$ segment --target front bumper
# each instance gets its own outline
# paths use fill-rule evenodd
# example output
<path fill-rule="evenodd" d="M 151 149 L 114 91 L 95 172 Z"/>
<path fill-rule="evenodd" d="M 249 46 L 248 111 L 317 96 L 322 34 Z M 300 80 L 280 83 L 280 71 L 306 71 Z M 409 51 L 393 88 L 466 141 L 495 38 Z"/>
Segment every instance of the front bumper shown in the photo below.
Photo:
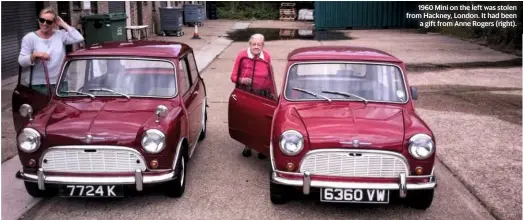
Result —
<path fill-rule="evenodd" d="M 434 175 L 422 176 L 412 176 L 408 177 L 402 172 L 398 178 L 398 182 L 394 183 L 350 182 L 327 181 L 319 180 L 312 180 L 310 172 L 298 173 L 291 173 L 279 171 L 273 171 L 271 177 L 271 181 L 276 184 L 299 187 L 303 187 L 303 194 L 308 195 L 311 187 L 316 188 L 342 188 L 365 189 L 399 190 L 399 194 L 401 198 L 405 198 L 408 190 L 415 190 L 434 189 L 437 185 L 436 179 Z M 407 178 L 428 178 L 430 182 L 422 183 L 407 183 Z M 278 175 L 279 173 L 289 175 L 297 176 L 301 179 L 291 179 L 282 177 Z"/>
<path fill-rule="evenodd" d="M 23 170 L 19 170 L 16 174 L 16 178 L 26 181 L 38 183 L 38 188 L 41 190 L 45 190 L 45 184 L 105 184 L 128 185 L 135 185 L 137 191 L 143 191 L 143 184 L 150 184 L 166 182 L 175 179 L 175 172 L 171 170 L 171 171 L 165 173 L 159 174 L 144 173 L 138 169 L 134 172 L 134 176 L 98 176 L 94 177 L 90 176 L 71 176 L 49 175 L 45 175 L 43 168 L 39 168 L 36 174 L 24 173 Z"/>

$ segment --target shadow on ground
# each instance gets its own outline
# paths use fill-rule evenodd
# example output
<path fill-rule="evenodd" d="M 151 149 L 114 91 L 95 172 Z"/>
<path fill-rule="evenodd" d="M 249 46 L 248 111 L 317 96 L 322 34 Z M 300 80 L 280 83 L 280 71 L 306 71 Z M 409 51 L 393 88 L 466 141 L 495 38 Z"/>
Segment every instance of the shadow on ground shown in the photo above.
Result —
<path fill-rule="evenodd" d="M 290 29 L 268 28 L 247 28 L 245 29 L 241 29 L 235 30 L 228 32 L 227 38 L 234 41 L 241 42 L 247 42 L 251 35 L 258 33 L 263 34 L 265 38 L 265 41 L 284 40 L 294 40 L 292 39 L 309 40 L 321 41 L 332 40 L 349 40 L 354 39 L 344 32 L 330 31 L 318 31 L 310 29 Z"/>
<path fill-rule="evenodd" d="M 438 64 L 427 63 L 413 64 L 406 64 L 406 68 L 408 72 L 417 73 L 428 71 L 447 71 L 450 69 L 455 69 L 459 68 L 462 69 L 485 68 L 499 68 L 518 67 L 522 67 L 522 62 L 521 58 L 516 58 L 508 60 L 500 61 L 496 61 L 490 62 L 486 61 L 482 62 L 466 62 L 460 63 Z"/>
<path fill-rule="evenodd" d="M 522 101 L 521 88 L 510 88 L 488 87 L 478 86 L 456 85 L 425 85 L 421 86 L 417 86 L 419 93 L 418 99 L 415 104 L 416 108 L 420 108 L 438 111 L 463 112 L 469 114 L 495 116 L 501 120 L 520 125 L 522 124 Z M 520 94 L 512 94 L 516 92 Z"/>

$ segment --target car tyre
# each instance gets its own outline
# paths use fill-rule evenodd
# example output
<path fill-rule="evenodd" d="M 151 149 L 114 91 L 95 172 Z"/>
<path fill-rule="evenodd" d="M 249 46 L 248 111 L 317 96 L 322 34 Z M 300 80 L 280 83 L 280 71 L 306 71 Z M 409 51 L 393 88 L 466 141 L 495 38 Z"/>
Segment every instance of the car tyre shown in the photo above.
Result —
<path fill-rule="evenodd" d="M 284 186 L 274 183 L 271 180 L 270 183 L 270 199 L 273 204 L 277 204 L 277 205 L 286 203 L 288 200 L 288 189 Z"/>
<path fill-rule="evenodd" d="M 411 208 L 424 210 L 430 207 L 433 200 L 434 194 L 434 189 L 429 189 L 431 190 L 419 190 L 409 191 L 407 196 L 407 200 L 408 204 Z"/>
<path fill-rule="evenodd" d="M 252 153 L 251 149 L 246 148 L 246 150 L 245 148 L 242 152 L 242 155 L 245 157 L 249 157 L 253 154 Z"/>
<path fill-rule="evenodd" d="M 170 197 L 177 198 L 181 197 L 184 193 L 186 186 L 186 179 L 187 161 L 187 157 L 185 153 L 182 153 L 179 158 L 177 162 L 176 169 L 176 179 L 171 181 L 166 185 L 166 189 L 165 191 L 166 195 Z"/>
<path fill-rule="evenodd" d="M 37 198 L 48 197 L 52 197 L 56 195 L 57 194 L 57 190 L 50 188 L 45 189 L 47 190 L 41 190 L 38 188 L 38 184 L 36 183 L 24 181 L 24 183 L 27 193 L 33 197 Z"/>

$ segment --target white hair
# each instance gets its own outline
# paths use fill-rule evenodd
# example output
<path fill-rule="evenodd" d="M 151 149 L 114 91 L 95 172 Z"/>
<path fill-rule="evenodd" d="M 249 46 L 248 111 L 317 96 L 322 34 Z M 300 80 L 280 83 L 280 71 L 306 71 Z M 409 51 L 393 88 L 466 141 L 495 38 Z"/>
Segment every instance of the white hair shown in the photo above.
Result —
<path fill-rule="evenodd" d="M 254 39 L 262 39 L 260 40 L 264 41 L 264 35 L 257 33 L 255 34 L 253 34 L 250 38 L 249 42 L 250 42 Z"/>

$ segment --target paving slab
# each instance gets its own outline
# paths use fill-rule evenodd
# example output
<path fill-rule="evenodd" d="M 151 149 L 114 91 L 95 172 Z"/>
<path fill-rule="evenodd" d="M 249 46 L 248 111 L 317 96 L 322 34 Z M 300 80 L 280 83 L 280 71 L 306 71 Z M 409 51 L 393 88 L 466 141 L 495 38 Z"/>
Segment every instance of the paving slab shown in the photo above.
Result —
<path fill-rule="evenodd" d="M 23 182 L 22 182 L 15 178 L 16 171 L 22 168 L 17 155 L 16 157 L 2 164 L 2 214 L 1 218 L 7 220 L 15 220 L 19 218 L 26 212 L 35 206 L 42 199 L 31 197 L 26 191 Z"/>

